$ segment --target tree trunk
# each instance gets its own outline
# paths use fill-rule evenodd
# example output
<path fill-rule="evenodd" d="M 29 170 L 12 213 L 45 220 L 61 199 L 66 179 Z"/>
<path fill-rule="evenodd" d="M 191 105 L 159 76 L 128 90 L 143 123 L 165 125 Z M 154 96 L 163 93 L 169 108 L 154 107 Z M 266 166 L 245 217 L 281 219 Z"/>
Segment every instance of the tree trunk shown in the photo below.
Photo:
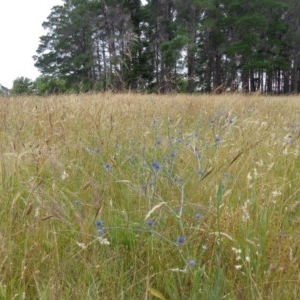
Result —
<path fill-rule="evenodd" d="M 298 58 L 296 54 L 294 57 L 292 72 L 292 83 L 291 92 L 294 93 L 298 93 L 299 91 L 298 80 L 299 82 L 298 65 Z"/>

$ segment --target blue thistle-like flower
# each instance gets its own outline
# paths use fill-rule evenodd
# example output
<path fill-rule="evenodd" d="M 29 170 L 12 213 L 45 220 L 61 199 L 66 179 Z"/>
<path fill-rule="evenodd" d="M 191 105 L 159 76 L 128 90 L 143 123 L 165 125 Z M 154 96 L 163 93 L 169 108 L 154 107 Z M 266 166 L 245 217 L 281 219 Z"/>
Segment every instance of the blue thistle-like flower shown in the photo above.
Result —
<path fill-rule="evenodd" d="M 102 228 L 101 229 L 103 228 L 103 224 L 101 220 L 96 220 L 95 223 L 95 225 L 97 228 L 98 229 Z"/>
<path fill-rule="evenodd" d="M 217 135 L 215 137 L 215 144 L 220 144 L 221 142 L 221 137 Z"/>
<path fill-rule="evenodd" d="M 105 163 L 103 166 L 103 167 L 106 171 L 110 171 L 111 169 L 111 165 L 109 163 Z"/>
<path fill-rule="evenodd" d="M 170 156 L 172 158 L 176 157 L 175 156 L 175 151 L 171 151 Z"/>
<path fill-rule="evenodd" d="M 196 212 L 195 217 L 197 220 L 201 220 L 203 216 L 202 215 L 201 213 L 197 213 Z"/>
<path fill-rule="evenodd" d="M 95 220 L 95 225 L 97 230 L 97 234 L 99 238 L 100 237 L 104 235 L 104 233 L 103 222 L 101 220 L 97 220 L 96 222 Z"/>
<path fill-rule="evenodd" d="M 185 237 L 183 236 L 179 236 L 177 239 L 177 244 L 180 244 L 178 245 L 185 243 Z"/>
<path fill-rule="evenodd" d="M 146 221 L 146 224 L 149 228 L 153 228 L 155 224 L 155 221 L 151 219 L 150 219 Z"/>
<path fill-rule="evenodd" d="M 152 166 L 151 164 L 153 170 L 155 171 L 159 171 L 161 167 L 160 168 L 160 164 L 156 161 L 152 162 Z"/>
<path fill-rule="evenodd" d="M 195 267 L 196 265 L 196 261 L 193 259 L 189 259 L 188 262 L 188 266 L 191 267 Z"/>

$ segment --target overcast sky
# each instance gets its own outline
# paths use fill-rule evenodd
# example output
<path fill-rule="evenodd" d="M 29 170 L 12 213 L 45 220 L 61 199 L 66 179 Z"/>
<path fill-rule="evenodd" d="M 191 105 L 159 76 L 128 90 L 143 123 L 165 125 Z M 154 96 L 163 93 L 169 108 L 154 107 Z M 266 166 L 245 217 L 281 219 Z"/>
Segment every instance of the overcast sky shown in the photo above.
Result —
<path fill-rule="evenodd" d="M 34 63 L 32 56 L 34 55 L 39 44 L 39 36 L 46 34 L 42 27 L 42 23 L 46 20 L 53 6 L 62 4 L 62 0 L 1 0 L 0 5 L 0 83 L 10 89 L 15 78 L 23 76 L 34 80 L 39 74 L 38 70 L 34 67 Z"/>

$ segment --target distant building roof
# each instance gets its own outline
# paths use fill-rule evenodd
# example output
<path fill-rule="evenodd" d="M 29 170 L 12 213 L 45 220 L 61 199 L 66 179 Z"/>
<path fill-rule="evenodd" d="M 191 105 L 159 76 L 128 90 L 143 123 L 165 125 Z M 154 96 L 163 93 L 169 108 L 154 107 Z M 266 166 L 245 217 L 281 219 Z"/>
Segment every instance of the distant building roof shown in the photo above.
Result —
<path fill-rule="evenodd" d="M 8 88 L 5 87 L 0 84 L 0 94 L 3 95 L 9 95 L 10 92 Z"/>

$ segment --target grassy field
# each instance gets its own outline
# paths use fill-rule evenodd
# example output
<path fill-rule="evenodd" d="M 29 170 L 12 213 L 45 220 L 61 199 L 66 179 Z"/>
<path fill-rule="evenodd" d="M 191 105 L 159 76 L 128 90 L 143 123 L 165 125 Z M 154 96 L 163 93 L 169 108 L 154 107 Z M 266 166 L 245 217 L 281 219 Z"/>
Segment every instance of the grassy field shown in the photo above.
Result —
<path fill-rule="evenodd" d="M 175 95 L 165 96 L 128 94 L 124 95 L 105 94 L 49 97 L 0 98 L 0 153 L 1 157 L 0 198 L 0 299 L 203 299 L 300 299 L 300 97 L 271 97 L 232 95 L 216 96 L 199 96 Z"/>

